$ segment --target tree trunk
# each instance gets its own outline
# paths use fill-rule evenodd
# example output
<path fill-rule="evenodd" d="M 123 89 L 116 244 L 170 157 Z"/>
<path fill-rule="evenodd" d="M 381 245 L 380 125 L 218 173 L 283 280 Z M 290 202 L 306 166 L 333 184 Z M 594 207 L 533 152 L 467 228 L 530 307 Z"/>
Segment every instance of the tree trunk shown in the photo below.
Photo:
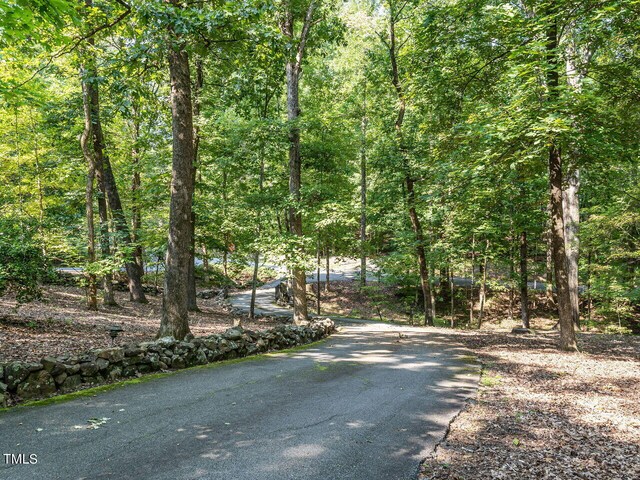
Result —
<path fill-rule="evenodd" d="M 476 255 L 475 248 L 475 235 L 473 235 L 472 238 L 471 266 L 471 277 L 470 281 L 471 283 L 470 287 L 469 308 L 469 325 L 472 326 L 474 317 L 473 315 L 475 302 L 474 294 L 475 276 L 475 259 Z"/>
<path fill-rule="evenodd" d="M 325 247 L 325 279 L 324 290 L 327 294 L 330 290 L 330 256 L 331 252 L 328 243 Z"/>
<path fill-rule="evenodd" d="M 481 283 L 479 297 L 479 309 L 478 324 L 478 328 L 481 328 L 483 319 L 485 303 L 486 303 L 486 288 L 487 272 L 488 256 L 489 240 L 487 240 L 486 243 L 485 255 L 484 256 L 483 263 L 480 265 L 482 278 Z"/>
<path fill-rule="evenodd" d="M 90 106 L 91 118 L 93 129 L 93 144 L 95 155 L 97 178 L 112 214 L 114 228 L 117 235 L 117 240 L 123 244 L 125 248 L 131 247 L 132 243 L 128 225 L 124 213 L 109 158 L 104 151 L 105 146 L 104 137 L 101 125 L 99 108 L 100 104 L 98 87 L 86 81 Z M 127 255 L 125 259 L 125 267 L 129 281 L 130 300 L 141 303 L 148 303 L 143 291 L 140 270 L 132 255 Z M 97 72 L 88 70 L 91 79 L 97 77 Z"/>
<path fill-rule="evenodd" d="M 424 236 L 421 224 L 415 206 L 414 181 L 410 174 L 406 159 L 402 129 L 406 108 L 406 102 L 403 89 L 401 84 L 397 59 L 398 48 L 396 44 L 395 25 L 396 13 L 392 7 L 389 13 L 389 39 L 388 48 L 392 71 L 392 81 L 398 100 L 398 110 L 395 125 L 397 144 L 398 149 L 402 158 L 402 167 L 405 173 L 404 185 L 406 190 L 407 207 L 416 242 L 416 254 L 418 262 L 421 286 L 424 304 L 424 324 L 433 325 L 432 311 L 429 277 L 424 244 Z"/>
<path fill-rule="evenodd" d="M 200 97 L 203 85 L 203 65 L 201 59 L 196 59 L 196 79 L 194 93 L 193 115 L 194 119 L 194 132 L 193 136 L 194 148 L 193 178 L 194 192 L 195 197 L 195 184 L 200 140 L 198 120 L 200 115 Z M 188 299 L 188 310 L 196 312 L 200 310 L 197 305 L 196 270 L 195 261 L 195 237 L 196 215 L 193 209 L 193 196 L 192 199 L 192 209 L 190 227 L 191 242 L 190 247 L 190 259 L 188 275 L 187 293 Z"/>
<path fill-rule="evenodd" d="M 258 280 L 258 273 L 259 265 L 260 251 L 257 247 L 254 253 L 254 267 L 252 283 L 252 292 L 251 296 L 249 318 L 253 319 L 255 315 L 255 310 L 256 292 Z M 264 148 L 260 147 L 260 162 L 259 185 L 259 193 L 262 195 L 264 188 L 265 165 L 264 156 Z M 262 229 L 262 212 L 259 206 L 256 216 L 256 239 L 259 241 Z M 266 118 L 266 110 L 268 107 L 268 103 L 265 107 L 265 114 L 263 118 Z"/>
<path fill-rule="evenodd" d="M 579 250 L 579 239 L 578 235 L 579 227 L 579 202 L 578 195 L 580 183 L 579 171 L 575 170 L 566 175 L 566 187 L 563 191 L 563 208 L 565 235 L 565 246 L 567 254 L 567 270 L 569 294 L 571 303 L 572 318 L 575 326 L 579 328 L 580 322 L 579 297 L 579 278 L 578 274 Z"/>
<path fill-rule="evenodd" d="M 528 250 L 527 235 L 526 231 L 522 231 L 520 237 L 520 292 L 521 314 L 522 328 L 530 328 L 528 301 L 528 274 L 527 270 Z"/>
<path fill-rule="evenodd" d="M 104 176 L 104 162 L 102 133 L 99 112 L 99 101 L 97 85 L 92 84 L 97 76 L 95 56 L 91 53 L 85 53 L 87 60 L 82 72 L 83 108 L 85 120 L 85 132 L 87 136 L 83 142 L 84 155 L 88 162 L 92 163 L 93 174 L 96 180 L 99 192 L 97 201 L 99 214 L 100 249 L 102 258 L 107 259 L 111 257 L 109 238 L 109 226 L 108 209 L 106 199 L 106 184 Z M 116 305 L 112 280 L 113 276 L 111 272 L 103 274 L 103 304 L 111 306 Z M 93 37 L 87 40 L 90 48 L 94 45 Z M 92 6 L 91 0 L 84 0 L 88 8 Z"/>
<path fill-rule="evenodd" d="M 304 52 L 316 5 L 316 0 L 311 0 L 308 6 L 294 55 L 289 55 L 286 65 L 287 105 L 287 116 L 289 124 L 289 193 L 293 204 L 289 209 L 290 232 L 301 241 L 303 236 L 302 217 L 299 209 L 301 197 L 300 191 L 301 185 L 300 132 L 298 118 L 300 114 L 299 97 L 299 82 Z M 306 289 L 306 275 L 303 267 L 296 263 L 292 269 L 294 310 L 293 315 L 294 324 L 300 324 L 308 319 Z M 288 38 L 290 42 L 295 42 L 294 35 L 294 13 L 289 2 L 280 22 L 280 28 L 283 35 Z M 302 250 L 298 254 L 303 255 Z"/>
<path fill-rule="evenodd" d="M 549 202 L 547 208 L 548 216 L 547 228 L 545 233 L 546 247 L 546 265 L 545 269 L 546 279 L 545 292 L 548 304 L 552 306 L 555 305 L 553 290 L 553 237 L 551 231 L 551 206 Z"/>
<path fill-rule="evenodd" d="M 203 270 L 204 276 L 203 280 L 206 286 L 207 285 L 208 285 L 210 280 L 209 273 L 209 263 L 208 250 L 205 244 L 202 244 L 203 266 Z"/>
<path fill-rule="evenodd" d="M 318 231 L 317 250 L 317 281 L 316 285 L 317 297 L 317 314 L 319 317 L 321 310 L 321 284 L 320 280 L 321 270 L 321 263 L 322 251 L 320 245 L 320 236 Z"/>
<path fill-rule="evenodd" d="M 288 121 L 290 122 L 289 139 L 289 192 L 295 205 L 289 208 L 290 231 L 293 235 L 301 239 L 303 235 L 302 222 L 302 216 L 299 210 L 301 179 L 300 140 L 300 131 L 296 122 L 299 115 L 299 66 L 293 61 L 286 63 Z M 298 324 L 307 319 L 306 276 L 303 268 L 296 264 L 292 270 L 294 310 L 294 323 Z"/>
<path fill-rule="evenodd" d="M 88 169 L 85 194 L 86 221 L 87 223 L 87 260 L 88 264 L 87 285 L 87 309 L 97 311 L 97 288 L 96 275 L 90 271 L 96 260 L 95 249 L 95 235 L 93 201 L 93 194 L 95 174 L 95 161 L 93 157 L 93 153 L 87 144 L 92 136 L 92 128 L 89 110 L 89 104 L 87 96 L 86 82 L 83 81 L 83 100 L 85 116 L 85 124 L 80 143 L 84 155 L 87 162 Z"/>
<path fill-rule="evenodd" d="M 562 188 L 563 176 L 561 151 L 553 136 L 550 140 L 549 153 L 549 173 L 551 216 L 551 233 L 553 241 L 553 260 L 556 279 L 557 299 L 559 315 L 560 335 L 559 347 L 563 350 L 577 351 L 570 295 L 565 242 Z M 548 92 L 548 100 L 554 107 L 559 101 L 558 40 L 557 12 L 554 4 L 552 4 L 546 8 L 546 17 L 550 19 L 546 34 L 547 70 L 546 75 Z"/>
<path fill-rule="evenodd" d="M 366 79 L 365 77 L 363 92 L 363 113 L 361 123 L 361 140 L 360 163 L 360 284 L 363 288 L 366 284 L 366 266 L 367 262 L 366 255 L 366 237 L 367 215 L 366 209 L 367 201 L 367 165 L 366 150 L 367 146 L 366 141 L 367 122 L 366 109 Z"/>
<path fill-rule="evenodd" d="M 140 200 L 140 189 L 141 185 L 140 166 L 140 152 L 139 148 L 140 134 L 140 125 L 139 110 L 136 102 L 133 100 L 133 135 L 132 158 L 132 171 L 133 169 L 131 184 L 132 202 L 131 211 L 132 219 L 131 238 L 134 245 L 134 259 L 139 269 L 141 278 L 145 274 L 142 245 L 139 242 L 139 234 L 142 224 Z"/>
<path fill-rule="evenodd" d="M 188 56 L 183 44 L 179 43 L 170 47 L 168 56 L 171 82 L 172 127 L 173 139 L 172 174 L 168 245 L 165 266 L 165 275 L 162 318 L 158 337 L 169 336 L 182 340 L 190 331 L 188 322 L 187 289 L 191 239 L 190 230 L 193 189 L 193 174 L 194 152 L 190 73 Z M 178 5 L 178 0 L 172 0 L 173 5 Z"/>

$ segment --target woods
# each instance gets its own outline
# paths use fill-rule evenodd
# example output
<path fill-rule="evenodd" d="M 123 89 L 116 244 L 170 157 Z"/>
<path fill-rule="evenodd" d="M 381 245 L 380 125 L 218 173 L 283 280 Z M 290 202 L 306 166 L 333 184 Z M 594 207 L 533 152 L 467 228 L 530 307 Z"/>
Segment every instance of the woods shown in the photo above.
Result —
<path fill-rule="evenodd" d="M 131 302 L 147 302 L 146 284 L 163 284 L 157 337 L 187 338 L 199 288 L 230 286 L 231 270 L 250 267 L 254 301 L 262 264 L 279 264 L 289 272 L 295 324 L 303 324 L 332 287 L 326 277 L 326 292 L 308 287 L 306 278 L 332 256 L 359 258 L 361 291 L 394 284 L 410 320 L 416 312 L 424 325 L 480 328 L 487 320 L 487 308 L 508 300 L 499 317 L 520 319 L 523 328 L 533 328 L 532 303 L 544 302 L 560 330 L 558 348 L 578 351 L 577 330 L 637 333 L 640 328 L 640 146 L 638 142 L 640 71 L 638 48 L 640 12 L 634 0 L 608 2 L 559 0 L 495 1 L 348 1 L 314 0 L 197 2 L 129 0 L 42 1 L 1 3 L 0 82 L 0 182 L 0 293 L 13 292 L 25 299 L 37 297 L 40 285 L 65 267 L 81 269 L 88 310 L 116 304 L 113 285 L 126 278 Z"/>

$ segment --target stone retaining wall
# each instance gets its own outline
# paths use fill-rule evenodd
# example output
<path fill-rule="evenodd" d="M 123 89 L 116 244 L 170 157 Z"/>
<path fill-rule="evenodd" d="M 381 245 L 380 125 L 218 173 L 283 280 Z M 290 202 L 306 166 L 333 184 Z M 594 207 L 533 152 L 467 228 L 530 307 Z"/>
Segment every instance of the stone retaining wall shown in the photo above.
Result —
<path fill-rule="evenodd" d="M 91 350 L 78 356 L 45 357 L 39 362 L 13 362 L 0 365 L 0 407 L 26 400 L 70 392 L 85 386 L 94 385 L 147 373 L 173 369 L 180 369 L 222 360 L 232 359 L 269 351 L 288 348 L 320 340 L 335 330 L 333 321 L 326 319 L 313 321 L 305 326 L 281 325 L 269 330 L 255 332 L 236 327 L 228 329 L 225 333 L 196 338 L 186 341 L 177 341 L 170 336 L 155 341 L 97 350 Z"/>

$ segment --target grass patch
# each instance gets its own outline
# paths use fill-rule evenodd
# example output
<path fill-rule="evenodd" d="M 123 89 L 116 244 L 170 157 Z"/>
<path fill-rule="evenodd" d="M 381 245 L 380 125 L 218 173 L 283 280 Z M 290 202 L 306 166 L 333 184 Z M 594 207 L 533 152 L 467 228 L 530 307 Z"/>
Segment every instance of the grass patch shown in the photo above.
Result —
<path fill-rule="evenodd" d="M 500 382 L 501 381 L 501 377 L 499 375 L 493 376 L 485 374 L 481 377 L 480 383 L 481 385 L 487 387 L 493 387 L 497 386 Z"/>

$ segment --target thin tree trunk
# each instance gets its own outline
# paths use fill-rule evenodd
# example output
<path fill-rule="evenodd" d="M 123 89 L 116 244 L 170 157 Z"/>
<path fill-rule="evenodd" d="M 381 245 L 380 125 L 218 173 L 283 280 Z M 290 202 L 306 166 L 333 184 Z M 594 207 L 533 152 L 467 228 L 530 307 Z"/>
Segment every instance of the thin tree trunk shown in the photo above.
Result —
<path fill-rule="evenodd" d="M 450 297 L 450 305 L 451 327 L 453 328 L 455 327 L 454 306 L 455 308 L 454 300 L 455 302 L 454 295 L 454 275 L 453 268 L 450 268 L 449 271 Z"/>
<path fill-rule="evenodd" d="M 140 138 L 140 124 L 139 109 L 137 103 L 133 100 L 133 135 L 132 158 L 132 171 L 131 188 L 132 200 L 131 213 L 132 221 L 131 238 L 134 245 L 134 259 L 139 269 L 141 278 L 145 274 L 142 245 L 139 242 L 139 234 L 142 224 L 140 200 L 141 177 L 140 174 L 140 150 L 139 146 Z"/>
<path fill-rule="evenodd" d="M 92 125 L 93 145 L 95 156 L 97 180 L 103 192 L 111 212 L 115 231 L 118 235 L 117 240 L 123 244 L 125 248 L 130 247 L 132 243 L 128 225 L 124 213 L 109 158 L 105 151 L 105 143 L 100 118 L 100 103 L 98 87 L 90 81 L 85 81 L 87 92 L 87 98 L 90 104 L 90 113 Z M 130 299 L 135 302 L 146 303 L 147 301 L 143 291 L 139 268 L 132 255 L 128 255 L 125 260 L 125 267 L 129 281 Z M 97 71 L 95 67 L 95 58 L 92 58 L 87 69 L 87 77 L 93 79 L 97 78 Z M 86 5 L 91 7 L 91 0 L 85 0 Z M 88 40 L 89 44 L 93 45 L 93 38 Z"/>
<path fill-rule="evenodd" d="M 392 2 L 389 14 L 389 43 L 387 44 L 392 70 L 392 83 L 398 99 L 398 110 L 395 125 L 397 144 L 402 160 L 405 173 L 404 185 L 406 189 L 406 197 L 408 212 L 416 241 L 416 255 L 418 262 L 421 286 L 424 304 L 424 324 L 433 326 L 432 309 L 430 302 L 431 297 L 429 277 L 424 244 L 424 236 L 421 223 L 415 205 L 414 180 L 410 174 L 405 155 L 404 141 L 402 131 L 403 122 L 406 111 L 406 101 L 400 78 L 397 59 L 398 49 L 396 42 L 396 33 L 395 29 L 396 13 Z"/>
<path fill-rule="evenodd" d="M 86 61 L 82 72 L 83 108 L 85 120 L 85 129 L 87 136 L 83 145 L 85 158 L 92 163 L 93 172 L 98 188 L 99 238 L 102 259 L 109 259 L 111 255 L 109 239 L 109 225 L 108 210 L 106 198 L 106 187 L 104 175 L 104 160 L 102 134 L 99 113 L 99 100 L 97 86 L 92 84 L 97 75 L 95 64 L 96 60 L 92 53 L 85 53 Z M 103 305 L 116 306 L 113 288 L 113 274 L 109 271 L 103 275 Z M 87 41 L 90 48 L 94 45 L 93 37 Z M 91 0 L 84 0 L 87 7 L 93 6 Z"/>
<path fill-rule="evenodd" d="M 193 209 L 193 203 L 195 195 L 195 182 L 196 178 L 200 138 L 198 120 L 200 116 L 200 98 L 203 85 L 203 65 L 201 59 L 196 59 L 196 79 L 194 91 L 193 115 L 194 119 L 194 131 L 193 135 L 194 149 L 193 176 L 194 194 L 192 197 L 192 209 L 190 227 L 191 242 L 190 245 L 190 255 L 187 290 L 188 306 L 188 310 L 196 312 L 199 311 L 197 304 L 196 271 L 195 260 L 195 239 L 196 215 Z"/>
<path fill-rule="evenodd" d="M 528 274 L 527 270 L 528 250 L 527 235 L 526 231 L 522 231 L 520 237 L 520 292 L 521 314 L 522 328 L 530 328 L 528 301 Z"/>
<path fill-rule="evenodd" d="M 553 290 L 553 237 L 551 231 L 551 206 L 549 201 L 547 208 L 548 215 L 547 228 L 545 233 L 546 247 L 546 255 L 545 276 L 546 280 L 545 291 L 547 302 L 550 306 L 555 305 Z"/>
<path fill-rule="evenodd" d="M 325 268 L 325 279 L 324 290 L 327 294 L 330 290 L 330 254 L 331 252 L 328 243 L 325 247 L 325 259 L 326 263 Z"/>
<path fill-rule="evenodd" d="M 551 216 L 551 232 L 553 240 L 553 261 L 555 270 L 559 317 L 560 333 L 559 347 L 563 350 L 577 351 L 567 268 L 567 258 L 565 242 L 562 188 L 563 179 L 562 160 L 560 148 L 553 137 L 550 139 L 549 154 L 549 173 Z M 554 3 L 546 7 L 545 16 L 549 19 L 549 23 L 546 34 L 547 70 L 546 75 L 548 92 L 548 101 L 554 106 L 558 104 L 559 96 L 558 47 L 558 37 L 557 10 Z"/>
<path fill-rule="evenodd" d="M 80 143 L 84 155 L 87 162 L 88 169 L 85 194 L 85 202 L 87 229 L 87 260 L 89 267 L 87 277 L 87 309 L 97 311 L 97 287 L 96 276 L 91 269 L 96 260 L 95 249 L 95 235 L 93 201 L 93 196 L 95 173 L 95 160 L 92 152 L 88 144 L 92 135 L 92 128 L 88 104 L 86 84 L 83 80 L 83 100 L 85 116 L 85 124 Z"/>
<path fill-rule="evenodd" d="M 579 202 L 578 195 L 580 183 L 579 170 L 574 170 L 567 175 L 566 180 L 566 187 L 563 191 L 563 208 L 565 235 L 565 246 L 567 254 L 567 270 L 569 294 L 571 302 L 572 319 L 578 329 L 580 325 L 579 290 L 578 268 L 579 256 Z"/>
<path fill-rule="evenodd" d="M 469 312 L 469 325 L 472 326 L 474 319 L 474 309 L 475 301 L 474 296 L 475 274 L 475 259 L 476 255 L 475 248 L 475 233 L 472 237 L 472 245 L 471 268 L 471 281 L 470 292 L 469 307 L 470 305 Z"/>
<path fill-rule="evenodd" d="M 251 296 L 249 318 L 253 319 L 255 315 L 256 292 L 258 280 L 258 273 L 259 265 L 260 251 L 257 247 L 254 253 L 254 267 L 252 283 L 252 292 Z M 260 152 L 260 163 L 259 186 L 259 193 L 262 195 L 264 188 L 265 165 L 264 152 L 264 148 L 261 147 Z M 259 206 L 256 216 L 256 239 L 259 240 L 260 238 L 262 228 L 262 211 Z M 268 108 L 268 102 L 265 110 Z M 266 112 L 265 114 L 263 118 L 266 118 Z"/>
<path fill-rule="evenodd" d="M 366 237 L 367 215 L 366 209 L 367 203 L 367 159 L 366 155 L 367 149 L 367 140 L 366 136 L 367 128 L 367 118 L 366 114 L 367 110 L 366 98 L 366 79 L 365 77 L 363 92 L 363 113 L 361 123 L 361 140 L 360 163 L 360 284 L 363 288 L 366 284 L 366 267 L 367 263 L 366 252 Z"/>
<path fill-rule="evenodd" d="M 321 270 L 321 261 L 322 253 L 320 245 L 320 237 L 318 231 L 317 248 L 317 282 L 316 286 L 317 296 L 317 315 L 320 315 L 321 309 L 321 284 L 320 280 Z"/>
<path fill-rule="evenodd" d="M 209 273 L 209 263 L 208 250 L 205 244 L 202 245 L 203 265 L 203 270 L 204 276 L 203 280 L 206 286 L 207 285 L 208 285 L 210 280 Z"/>
<path fill-rule="evenodd" d="M 183 43 L 179 41 L 169 48 L 169 65 L 171 82 L 172 130 L 173 135 L 172 176 L 168 244 L 165 266 L 165 276 L 162 319 L 158 337 L 171 336 L 180 340 L 184 339 L 190 332 L 188 321 L 187 296 L 188 271 L 190 259 L 190 229 L 193 188 L 193 174 L 194 152 L 190 73 L 188 56 Z M 179 0 L 172 0 L 172 4 L 179 6 Z"/>
<path fill-rule="evenodd" d="M 486 303 L 486 290 L 487 270 L 488 258 L 489 240 L 486 241 L 485 253 L 483 261 L 481 265 L 481 273 L 482 277 L 480 289 L 479 300 L 479 309 L 478 324 L 478 328 L 481 328 L 483 319 L 485 303 Z"/>
<path fill-rule="evenodd" d="M 126 248 L 131 247 L 132 243 L 128 226 L 123 209 L 109 158 L 104 152 L 104 139 L 99 118 L 99 98 L 97 88 L 92 88 L 92 112 L 95 112 L 95 116 L 92 116 L 94 127 L 94 148 L 96 152 L 96 160 L 97 164 L 102 166 L 102 172 L 104 176 L 104 189 L 106 197 L 112 216 L 114 228 L 117 235 L 117 239 Z M 130 300 L 139 303 L 148 303 L 143 290 L 139 266 L 135 261 L 132 255 L 127 255 L 125 262 L 125 267 L 129 281 Z"/>

